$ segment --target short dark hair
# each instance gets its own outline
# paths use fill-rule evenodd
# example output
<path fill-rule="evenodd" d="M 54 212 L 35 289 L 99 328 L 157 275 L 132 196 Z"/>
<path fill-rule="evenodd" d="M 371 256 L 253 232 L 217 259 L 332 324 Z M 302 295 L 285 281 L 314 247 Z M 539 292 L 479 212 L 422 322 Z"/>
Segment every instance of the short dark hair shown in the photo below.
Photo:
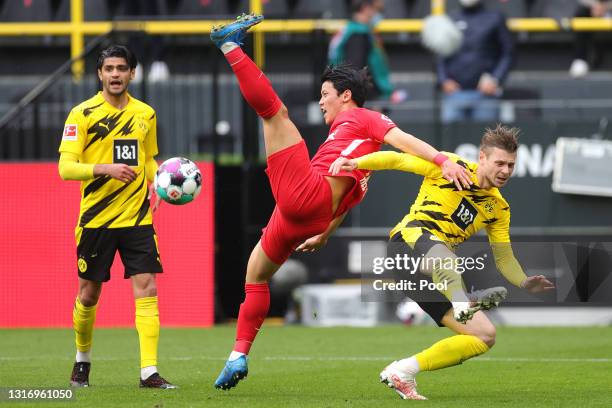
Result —
<path fill-rule="evenodd" d="M 520 129 L 515 127 L 509 127 L 498 124 L 495 129 L 487 128 L 481 140 L 480 149 L 486 152 L 487 149 L 496 147 L 510 153 L 515 153 L 518 148 L 518 140 L 520 132 Z"/>
<path fill-rule="evenodd" d="M 131 69 L 135 69 L 138 63 L 137 59 L 133 52 L 127 47 L 122 45 L 115 45 L 110 46 L 103 50 L 101 52 L 98 57 L 97 64 L 97 69 L 100 70 L 104 64 L 104 59 L 113 57 L 120 58 L 124 58 Z"/>
<path fill-rule="evenodd" d="M 371 79 L 367 67 L 358 70 L 349 64 L 340 64 L 333 66 L 327 66 L 321 77 L 321 83 L 328 81 L 332 83 L 339 95 L 346 90 L 350 90 L 352 94 L 352 99 L 358 106 L 362 108 L 367 98 L 368 92 L 372 85 Z"/>

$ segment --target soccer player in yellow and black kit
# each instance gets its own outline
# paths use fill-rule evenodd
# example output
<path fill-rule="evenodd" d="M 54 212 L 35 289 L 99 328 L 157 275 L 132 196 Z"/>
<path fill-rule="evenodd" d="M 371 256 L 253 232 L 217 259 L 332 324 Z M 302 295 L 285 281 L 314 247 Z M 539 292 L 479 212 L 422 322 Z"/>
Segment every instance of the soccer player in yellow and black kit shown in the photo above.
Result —
<path fill-rule="evenodd" d="M 443 178 L 438 167 L 411 155 L 387 151 L 374 153 L 352 160 L 341 157 L 332 165 L 331 171 L 360 169 L 375 170 L 392 169 L 415 173 L 424 176 L 419 193 L 409 212 L 391 232 L 388 253 L 390 257 L 400 253 L 423 257 L 420 270 L 413 275 L 417 278 L 445 284 L 446 289 L 420 296 L 418 291 L 410 291 L 410 295 L 438 324 L 454 331 L 455 335 L 437 342 L 429 348 L 408 358 L 393 362 L 380 373 L 381 381 L 391 387 L 404 399 L 426 399 L 416 391 L 415 375 L 420 371 L 429 371 L 457 365 L 468 359 L 486 352 L 495 344 L 496 328 L 482 311 L 495 305 L 506 296 L 506 288 L 494 288 L 482 291 L 473 298 L 465 293 L 461 275 L 452 262 L 424 262 L 425 259 L 456 259 L 455 248 L 482 228 L 486 229 L 497 267 L 504 277 L 513 284 L 534 293 L 550 290 L 555 286 L 542 275 L 527 277 L 513 254 L 509 238 L 510 216 L 509 205 L 499 192 L 499 188 L 505 185 L 514 170 L 518 145 L 518 129 L 499 125 L 494 129 L 487 129 L 482 138 L 478 163 L 472 163 L 453 154 L 445 153 L 450 159 L 470 170 L 473 186 L 460 192 L 452 182 Z"/>
<path fill-rule="evenodd" d="M 81 180 L 81 196 L 80 213 L 75 233 L 77 246 L 77 269 L 79 288 L 73 311 L 73 324 L 75 332 L 77 353 L 70 381 L 72 386 L 89 387 L 90 357 L 96 310 L 103 283 L 110 279 L 110 267 L 118 250 L 125 268 L 124 277 L 131 279 L 135 303 L 135 322 L 139 337 L 141 360 L 140 386 L 154 388 L 177 388 L 158 374 L 156 366 L 160 325 L 155 274 L 162 271 L 149 201 L 149 188 L 158 167 L 154 157 L 158 153 L 155 110 L 128 94 L 128 86 L 138 62 L 132 52 L 124 46 L 114 45 L 102 51 L 97 61 L 97 71 L 103 90 L 72 109 L 66 121 L 60 148 L 59 171 L 63 180 Z"/>

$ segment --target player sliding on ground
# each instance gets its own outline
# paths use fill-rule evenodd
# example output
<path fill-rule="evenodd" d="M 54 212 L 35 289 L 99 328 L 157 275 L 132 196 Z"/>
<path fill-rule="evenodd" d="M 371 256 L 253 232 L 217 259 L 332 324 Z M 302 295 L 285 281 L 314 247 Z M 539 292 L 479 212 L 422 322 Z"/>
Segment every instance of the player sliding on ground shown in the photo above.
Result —
<path fill-rule="evenodd" d="M 447 154 L 454 161 L 468 169 L 471 175 L 472 187 L 461 192 L 445 179 L 437 166 L 411 155 L 389 151 L 372 153 L 356 159 L 340 156 L 330 167 L 331 174 L 341 174 L 346 171 L 381 170 L 398 170 L 415 173 L 424 176 L 419 193 L 408 214 L 391 230 L 387 256 L 392 257 L 401 254 L 432 260 L 457 259 L 453 249 L 480 230 L 486 228 L 497 268 L 509 282 L 532 293 L 536 293 L 553 289 L 554 285 L 542 275 L 527 277 L 513 254 L 509 237 L 510 207 L 498 190 L 507 183 L 513 171 L 516 159 L 518 129 L 498 126 L 495 130 L 487 129 L 482 139 L 478 163 L 469 162 L 453 154 Z M 412 290 L 409 295 L 440 327 L 445 326 L 458 334 L 442 340 L 427 349 L 408 358 L 392 362 L 380 374 L 381 381 L 391 387 L 404 399 L 427 399 L 417 392 L 415 378 L 417 372 L 434 370 L 456 365 L 488 351 L 495 343 L 496 331 L 494 326 L 482 311 L 497 305 L 507 295 L 504 287 L 488 289 L 470 294 L 465 293 L 461 276 L 450 262 L 428 262 L 415 274 L 403 273 L 402 278 L 419 281 L 424 279 L 434 283 L 445 283 L 446 290 Z"/>
<path fill-rule="evenodd" d="M 345 66 L 329 68 L 323 73 L 320 104 L 326 125 L 331 125 L 328 137 L 311 161 L 306 146 L 297 128 L 289 118 L 287 109 L 274 91 L 268 79 L 239 46 L 249 28 L 262 21 L 263 15 L 241 15 L 234 23 L 212 29 L 211 39 L 221 49 L 237 78 L 244 98 L 263 120 L 264 139 L 268 165 L 267 172 L 277 205 L 260 240 L 252 251 L 247 265 L 244 301 L 239 310 L 235 345 L 224 368 L 215 382 L 215 388 L 231 389 L 248 373 L 246 356 L 268 312 L 270 301 L 268 281 L 295 249 L 310 252 L 324 246 L 329 236 L 339 225 L 347 212 L 361 201 L 367 189 L 368 171 L 341 172 L 332 176 L 328 171 L 330 165 L 340 154 L 352 158 L 377 151 L 383 143 L 389 143 L 397 148 L 438 164 L 433 164 L 447 180 L 452 180 L 458 188 L 470 186 L 470 177 L 464 169 L 426 143 L 400 130 L 389 118 L 376 112 L 363 108 L 369 83 L 366 70 L 358 71 Z"/>

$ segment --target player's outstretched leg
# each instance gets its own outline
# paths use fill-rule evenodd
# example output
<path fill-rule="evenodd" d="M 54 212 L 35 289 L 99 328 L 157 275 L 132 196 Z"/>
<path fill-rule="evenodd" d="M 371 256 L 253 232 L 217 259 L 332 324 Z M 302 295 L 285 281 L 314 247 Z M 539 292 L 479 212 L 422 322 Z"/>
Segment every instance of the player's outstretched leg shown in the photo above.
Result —
<path fill-rule="evenodd" d="M 281 108 L 282 102 L 273 89 L 269 80 L 251 59 L 240 47 L 248 29 L 262 21 L 264 16 L 253 14 L 242 14 L 232 23 L 213 28 L 210 35 L 211 39 L 224 54 L 226 59 L 237 77 L 242 94 L 251 107 L 256 111 L 259 116 L 265 119 L 274 116 Z"/>
<path fill-rule="evenodd" d="M 214 28 L 211 34 L 211 39 L 223 53 L 236 76 L 243 96 L 248 103 L 264 121 L 264 136 L 266 153 L 268 157 L 277 152 L 302 141 L 298 130 L 289 118 L 287 110 L 273 88 L 267 77 L 245 52 L 239 47 L 249 28 L 257 24 L 263 20 L 263 16 L 255 14 L 246 15 L 244 14 L 232 23 Z"/>
<path fill-rule="evenodd" d="M 391 363 L 380 373 L 380 381 L 392 388 L 404 399 L 426 399 L 417 392 L 415 377 L 421 371 L 432 371 L 457 365 L 469 359 L 487 352 L 495 343 L 496 333 L 495 328 L 484 313 L 478 312 L 465 324 L 456 321 L 453 315 L 453 310 L 449 309 L 440 322 L 458 335 L 438 341 L 430 347 L 410 357 Z"/>

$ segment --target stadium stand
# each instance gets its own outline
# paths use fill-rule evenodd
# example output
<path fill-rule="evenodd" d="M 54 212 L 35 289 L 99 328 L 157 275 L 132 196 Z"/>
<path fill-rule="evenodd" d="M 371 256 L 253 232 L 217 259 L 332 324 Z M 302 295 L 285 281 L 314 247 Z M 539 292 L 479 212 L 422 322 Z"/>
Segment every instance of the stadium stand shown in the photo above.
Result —
<path fill-rule="evenodd" d="M 533 5 L 531 0 L 484 0 L 484 4 L 490 9 L 499 10 L 503 12 L 508 18 L 525 18 L 529 16 L 529 6 Z M 447 11 L 450 13 L 460 8 L 458 1 L 451 1 L 447 3 Z"/>

